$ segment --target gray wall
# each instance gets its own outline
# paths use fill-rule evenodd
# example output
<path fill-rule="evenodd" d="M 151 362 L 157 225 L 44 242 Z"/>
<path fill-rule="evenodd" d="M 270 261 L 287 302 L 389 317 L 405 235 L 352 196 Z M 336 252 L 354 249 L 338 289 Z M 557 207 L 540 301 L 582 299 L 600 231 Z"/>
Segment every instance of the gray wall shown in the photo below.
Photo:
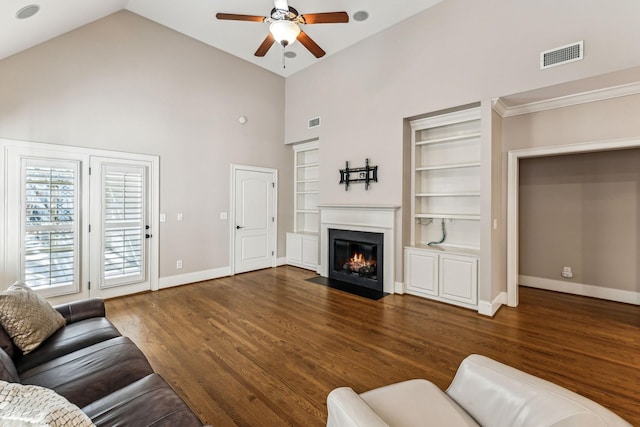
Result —
<path fill-rule="evenodd" d="M 285 257 L 285 232 L 292 228 L 292 170 L 293 156 L 291 148 L 284 146 L 284 79 L 276 75 L 124 10 L 6 59 L 0 62 L 0 136 L 4 138 L 160 155 L 161 171 L 160 211 L 167 214 L 167 222 L 160 225 L 160 276 L 164 277 L 221 268 L 229 266 L 229 223 L 219 219 L 219 212 L 229 211 L 230 164 L 235 163 L 275 168 L 279 170 L 279 215 L 278 256 Z M 237 120 L 242 114 L 248 118 L 247 125 L 240 125 Z M 184 268 L 176 271 L 176 259 L 182 259 Z M 176 222 L 177 212 L 183 213 L 184 222 Z"/>

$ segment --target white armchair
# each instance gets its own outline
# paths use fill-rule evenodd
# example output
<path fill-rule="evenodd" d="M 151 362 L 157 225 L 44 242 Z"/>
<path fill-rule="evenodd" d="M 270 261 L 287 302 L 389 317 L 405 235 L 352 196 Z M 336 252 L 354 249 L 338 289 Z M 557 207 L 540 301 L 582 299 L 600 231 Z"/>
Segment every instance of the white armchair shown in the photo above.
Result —
<path fill-rule="evenodd" d="M 431 382 L 419 379 L 394 384 L 358 394 L 348 387 L 343 387 L 333 390 L 327 397 L 328 414 L 327 427 L 404 427 L 431 426 L 444 427 L 467 426 L 507 427 L 631 427 L 631 425 L 609 410 L 586 398 L 559 386 L 480 355 L 471 355 L 462 362 L 449 388 L 444 393 Z"/>

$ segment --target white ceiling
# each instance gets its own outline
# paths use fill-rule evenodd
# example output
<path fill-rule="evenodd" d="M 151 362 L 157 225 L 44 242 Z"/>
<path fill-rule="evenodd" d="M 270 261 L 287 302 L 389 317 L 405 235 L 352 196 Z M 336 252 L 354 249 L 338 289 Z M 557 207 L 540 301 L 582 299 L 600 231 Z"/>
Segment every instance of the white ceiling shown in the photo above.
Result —
<path fill-rule="evenodd" d="M 319 61 L 298 42 L 286 48 L 298 54 L 294 59 L 286 59 L 286 68 L 283 68 L 283 48 L 275 43 L 264 58 L 256 58 L 253 54 L 268 33 L 268 23 L 225 21 L 218 21 L 214 15 L 219 12 L 268 16 L 273 6 L 273 0 L 43 0 L 1 0 L 0 5 L 0 60 L 125 8 L 135 13 L 283 76 L 288 76 Z M 289 5 L 297 9 L 300 14 L 345 11 L 351 16 L 349 24 L 319 24 L 303 26 L 303 30 L 326 51 L 329 56 L 407 18 L 431 7 L 443 0 L 326 0 L 320 1 L 290 0 Z M 15 16 L 17 11 L 28 4 L 38 4 L 41 10 L 30 19 L 18 20 Z M 370 18 L 363 22 L 352 20 L 353 14 L 358 11 L 367 11 Z"/>

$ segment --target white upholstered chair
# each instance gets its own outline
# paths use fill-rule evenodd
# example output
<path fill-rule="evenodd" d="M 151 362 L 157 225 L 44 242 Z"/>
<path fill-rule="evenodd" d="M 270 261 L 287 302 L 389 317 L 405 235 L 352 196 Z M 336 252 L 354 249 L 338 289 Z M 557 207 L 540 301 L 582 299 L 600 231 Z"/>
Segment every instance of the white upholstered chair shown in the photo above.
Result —
<path fill-rule="evenodd" d="M 444 393 L 431 382 L 419 379 L 393 384 L 358 394 L 348 387 L 343 387 L 333 390 L 327 397 L 328 414 L 327 427 L 409 427 L 432 426 L 443 427 L 466 426 L 503 427 L 631 427 L 631 425 L 609 410 L 594 402 L 567 389 L 480 355 L 471 355 L 462 362 L 449 388 Z"/>

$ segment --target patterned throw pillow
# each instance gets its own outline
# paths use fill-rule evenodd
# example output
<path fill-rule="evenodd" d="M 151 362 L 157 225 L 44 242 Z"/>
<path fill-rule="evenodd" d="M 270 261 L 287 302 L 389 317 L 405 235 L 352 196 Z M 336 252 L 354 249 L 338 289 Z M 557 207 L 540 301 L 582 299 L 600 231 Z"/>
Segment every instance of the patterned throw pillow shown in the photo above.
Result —
<path fill-rule="evenodd" d="M 28 286 L 21 282 L 16 282 L 8 289 L 0 294 L 0 324 L 10 336 L 17 347 L 26 354 L 34 350 L 47 338 L 65 324 L 65 318 L 58 312 L 45 300 L 38 295 Z"/>
<path fill-rule="evenodd" d="M 68 401 L 62 396 L 49 389 L 33 385 L 25 385 L 0 381 L 0 425 L 9 427 L 44 426 L 52 427 L 65 426 L 74 427 L 94 426 L 89 417 L 76 406 Z"/>

